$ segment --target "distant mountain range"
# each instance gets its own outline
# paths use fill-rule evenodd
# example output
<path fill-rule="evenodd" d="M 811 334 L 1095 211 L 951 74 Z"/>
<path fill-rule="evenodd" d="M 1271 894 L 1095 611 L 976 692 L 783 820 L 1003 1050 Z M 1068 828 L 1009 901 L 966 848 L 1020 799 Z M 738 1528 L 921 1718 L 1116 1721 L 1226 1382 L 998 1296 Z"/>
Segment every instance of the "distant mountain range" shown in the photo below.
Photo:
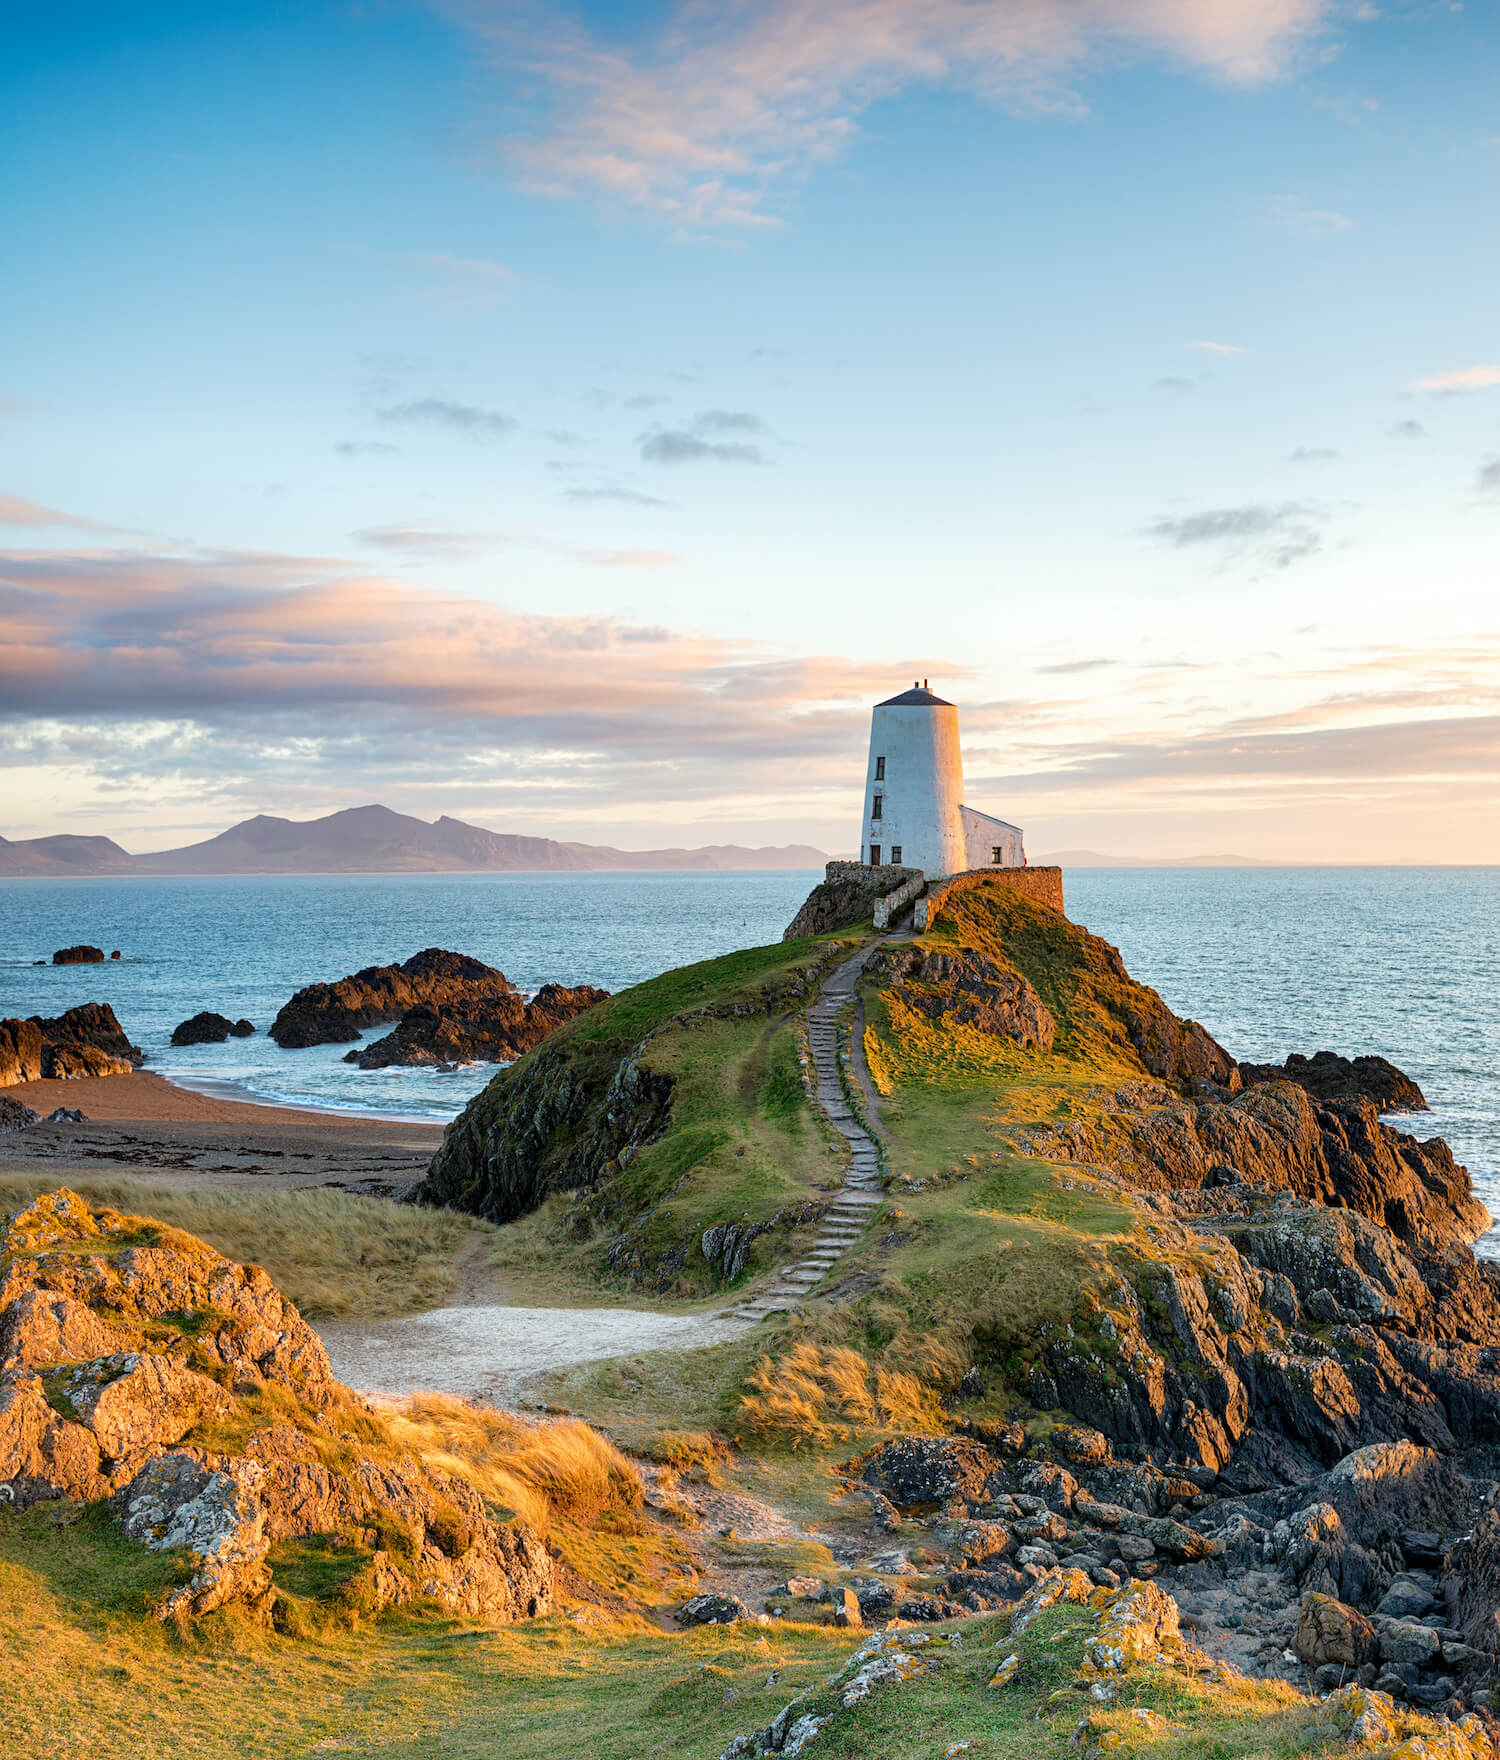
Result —
<path fill-rule="evenodd" d="M 261 814 L 207 840 L 176 849 L 133 855 L 107 837 L 63 835 L 13 841 L 0 837 L 0 876 L 119 875 L 245 875 L 424 872 L 508 872 L 654 870 L 815 869 L 825 864 L 825 854 L 807 845 L 752 848 L 730 845 L 638 851 L 485 831 L 444 815 L 431 824 L 375 804 L 300 822 Z"/>

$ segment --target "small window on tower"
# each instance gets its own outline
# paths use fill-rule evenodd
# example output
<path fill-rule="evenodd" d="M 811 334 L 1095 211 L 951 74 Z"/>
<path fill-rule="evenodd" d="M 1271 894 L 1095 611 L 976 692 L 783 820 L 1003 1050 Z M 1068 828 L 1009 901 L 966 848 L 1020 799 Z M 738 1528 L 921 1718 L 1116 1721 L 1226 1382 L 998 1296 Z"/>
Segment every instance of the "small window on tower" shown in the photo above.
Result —
<path fill-rule="evenodd" d="M 1002 846 L 992 846 L 992 865 L 1003 865 L 1004 859 L 1004 852 Z"/>
<path fill-rule="evenodd" d="M 885 779 L 885 768 L 886 760 L 883 755 L 876 757 L 875 780 L 882 781 Z"/>
<path fill-rule="evenodd" d="M 891 846 L 890 856 L 891 862 L 896 865 L 902 865 L 902 846 L 898 845 Z"/>
<path fill-rule="evenodd" d="M 879 820 L 883 818 L 883 795 L 875 794 L 872 801 L 871 816 L 872 820 Z"/>

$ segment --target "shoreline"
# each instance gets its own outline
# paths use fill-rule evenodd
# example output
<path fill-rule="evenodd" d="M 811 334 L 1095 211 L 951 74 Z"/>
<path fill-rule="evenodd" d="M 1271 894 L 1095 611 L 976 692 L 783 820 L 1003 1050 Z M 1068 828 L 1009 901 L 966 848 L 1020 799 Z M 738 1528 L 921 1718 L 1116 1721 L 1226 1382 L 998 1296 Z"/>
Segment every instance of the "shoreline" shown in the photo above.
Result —
<path fill-rule="evenodd" d="M 59 1107 L 84 1111 L 90 1122 L 136 1121 L 153 1123 L 286 1125 L 368 1127 L 372 1125 L 415 1126 L 440 1132 L 445 1127 L 441 1121 L 384 1113 L 364 1113 L 293 1106 L 273 1101 L 231 1098 L 222 1093 L 184 1086 L 154 1070 L 138 1070 L 129 1075 L 63 1079 L 43 1078 L 0 1088 L 0 1096 L 12 1098 L 40 1113 L 43 1119 Z"/>

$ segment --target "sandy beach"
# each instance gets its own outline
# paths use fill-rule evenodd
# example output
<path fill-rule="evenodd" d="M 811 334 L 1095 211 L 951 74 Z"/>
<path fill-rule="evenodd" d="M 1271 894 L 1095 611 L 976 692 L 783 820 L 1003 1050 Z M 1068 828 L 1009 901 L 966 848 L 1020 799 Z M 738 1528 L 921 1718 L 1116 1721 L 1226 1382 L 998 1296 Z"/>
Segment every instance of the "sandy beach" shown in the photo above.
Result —
<path fill-rule="evenodd" d="M 309 1111 L 228 1099 L 179 1088 L 154 1072 L 142 1071 L 126 1076 L 34 1081 L 0 1089 L 46 1117 L 59 1106 L 86 1114 L 86 1123 L 44 1123 L 0 1136 L 0 1174 L 40 1174 L 70 1179 L 129 1177 L 189 1185 L 331 1186 L 381 1196 L 402 1196 L 422 1174 L 442 1135 L 442 1126 Z"/>

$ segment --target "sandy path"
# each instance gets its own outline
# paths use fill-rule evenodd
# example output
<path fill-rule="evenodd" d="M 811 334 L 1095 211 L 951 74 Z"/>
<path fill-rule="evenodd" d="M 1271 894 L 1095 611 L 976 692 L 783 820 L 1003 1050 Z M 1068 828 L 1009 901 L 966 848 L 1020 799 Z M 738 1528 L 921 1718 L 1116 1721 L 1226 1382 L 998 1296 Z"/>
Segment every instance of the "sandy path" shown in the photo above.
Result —
<path fill-rule="evenodd" d="M 339 1379 L 362 1392 L 397 1396 L 424 1390 L 450 1393 L 498 1404 L 514 1404 L 530 1377 L 574 1364 L 664 1349 L 694 1349 L 744 1334 L 746 1323 L 716 1315 L 669 1315 L 630 1309 L 565 1309 L 478 1305 L 444 1308 L 379 1322 L 326 1322 L 317 1327 Z"/>
<path fill-rule="evenodd" d="M 0 1088 L 0 1094 L 16 1099 L 46 1117 L 58 1107 L 81 1110 L 92 1120 L 269 1126 L 299 1124 L 314 1125 L 323 1129 L 394 1122 L 377 1114 L 363 1115 L 330 1113 L 229 1098 L 178 1086 L 154 1071 L 139 1070 L 127 1075 L 68 1079 L 41 1079 Z"/>

